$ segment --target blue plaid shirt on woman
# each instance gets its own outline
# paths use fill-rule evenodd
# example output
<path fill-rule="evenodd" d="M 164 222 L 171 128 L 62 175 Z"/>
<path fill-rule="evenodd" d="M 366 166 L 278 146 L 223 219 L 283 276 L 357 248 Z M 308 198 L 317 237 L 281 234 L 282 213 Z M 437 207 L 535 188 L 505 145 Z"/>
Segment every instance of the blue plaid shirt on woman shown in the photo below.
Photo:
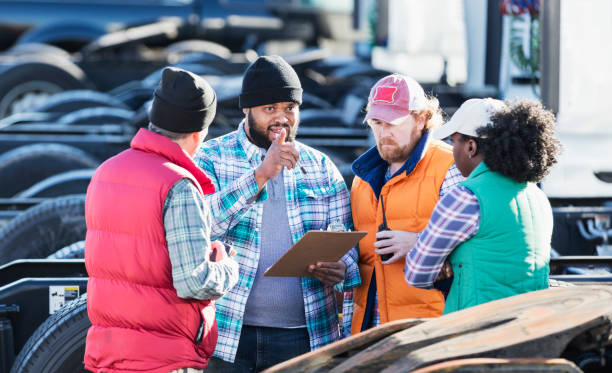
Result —
<path fill-rule="evenodd" d="M 263 202 L 267 197 L 265 185 L 259 196 L 254 171 L 262 162 L 265 151 L 250 142 L 245 134 L 243 121 L 237 130 L 226 135 L 206 142 L 198 151 L 195 160 L 215 185 L 216 193 L 205 196 L 210 205 L 213 217 L 211 238 L 227 242 L 235 248 L 240 269 L 238 284 L 227 294 L 216 302 L 219 334 L 215 356 L 233 363 L 237 351 L 245 308 L 257 270 L 260 253 L 260 235 L 263 212 Z M 295 168 L 284 172 L 284 178 L 287 212 L 292 242 L 297 242 L 308 230 L 325 230 L 331 222 L 340 221 L 348 228 L 352 228 L 349 194 L 341 174 L 329 158 L 320 152 L 296 141 L 300 159 Z M 312 351 L 340 338 L 339 325 L 334 288 L 324 285 L 317 279 L 303 277 L 301 283 L 305 310 L 305 316 Z M 346 263 L 346 272 L 342 290 L 350 289 L 361 284 L 357 263 L 358 254 L 355 247 L 341 259 Z"/>
<path fill-rule="evenodd" d="M 472 238 L 478 231 L 480 224 L 480 208 L 478 199 L 474 193 L 463 185 L 458 185 L 442 198 L 441 198 L 435 207 L 429 223 L 425 230 L 420 236 L 412 250 L 407 254 L 404 272 L 406 282 L 411 286 L 429 289 L 433 288 L 433 283 L 440 271 L 446 259 L 456 247 Z"/>

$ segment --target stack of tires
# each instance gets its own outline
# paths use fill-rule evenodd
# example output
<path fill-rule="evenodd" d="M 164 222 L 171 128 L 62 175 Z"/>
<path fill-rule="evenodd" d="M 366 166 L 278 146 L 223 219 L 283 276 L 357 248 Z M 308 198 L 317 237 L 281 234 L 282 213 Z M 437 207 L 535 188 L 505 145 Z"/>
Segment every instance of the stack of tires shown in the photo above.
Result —
<path fill-rule="evenodd" d="M 101 162 L 127 148 L 132 137 L 138 129 L 148 124 L 148 113 L 153 93 L 161 77 L 161 68 L 156 69 L 143 78 L 130 81 L 105 92 L 97 91 L 95 87 L 104 86 L 97 75 L 89 73 L 87 61 L 92 55 L 83 53 L 77 58 L 54 46 L 41 44 L 20 44 L 0 56 L 1 65 L 9 66 L 0 72 L 0 181 L 0 264 L 23 258 L 45 258 L 66 246 L 84 239 L 83 197 L 92 174 Z M 301 78 L 304 89 L 299 138 L 302 142 L 323 150 L 338 165 L 349 185 L 352 179 L 349 164 L 371 144 L 369 132 L 361 122 L 369 89 L 376 80 L 387 73 L 354 58 L 341 59 L 330 56 L 325 51 L 314 49 L 286 56 Z M 237 108 L 243 70 L 257 56 L 257 52 L 233 53 L 221 45 L 202 40 L 185 40 L 166 46 L 159 61 L 167 61 L 205 77 L 216 90 L 218 99 L 217 117 L 209 132 L 209 137 L 215 137 L 234 130 L 244 114 Z M 102 55 L 93 55 L 97 58 L 119 58 L 118 54 Z"/>
<path fill-rule="evenodd" d="M 28 204 L 32 207 L 21 212 L 15 211 L 16 215 L 0 228 L 0 264 L 23 258 L 45 258 L 65 246 L 84 239 L 85 230 L 84 213 L 84 195 L 91 176 L 101 161 L 86 152 L 72 146 L 56 143 L 21 145 L 0 155 L 0 179 L 4 181 L 0 186 L 0 197 L 4 206 L 12 207 L 12 200 Z"/>
<path fill-rule="evenodd" d="M 61 91 L 65 89 L 82 88 L 79 84 L 58 85 L 67 81 L 67 76 L 56 69 L 37 69 L 41 66 L 25 63 L 0 75 L 0 95 L 18 100 L 9 108 L 13 110 L 28 102 L 36 109 L 13 114 L 0 120 L 0 236 L 0 267 L 17 259 L 60 259 L 83 258 L 85 233 L 85 194 L 92 175 L 101 162 L 127 146 L 135 130 L 128 122 L 135 114 L 129 107 L 105 94 L 91 90 Z M 25 344 L 19 342 L 11 372 L 83 372 L 84 339 L 90 323 L 86 313 L 86 298 L 82 297 L 64 307 L 42 323 Z M 23 315 L 31 315 L 28 307 L 45 308 L 46 298 L 39 301 L 32 300 L 18 305 Z M 27 89 L 36 89 L 53 87 L 48 93 L 27 93 Z M 58 86 L 40 83 L 41 78 L 55 81 Z M 32 323 L 39 323 L 45 319 L 32 318 Z M 5 89 L 11 84 L 15 85 L 12 90 Z"/>
<path fill-rule="evenodd" d="M 112 135 L 119 133 L 132 133 L 149 122 L 147 116 L 153 92 L 160 80 L 162 68 L 155 68 L 159 65 L 174 65 L 204 76 L 216 90 L 218 98 L 217 116 L 208 137 L 216 137 L 235 129 L 243 116 L 237 105 L 243 71 L 259 54 L 268 53 L 263 45 L 258 52 L 233 53 L 224 46 L 204 40 L 183 40 L 165 47 L 156 62 L 151 64 L 154 69 L 124 83 L 101 91 L 96 87 L 107 87 L 114 59 L 121 59 L 121 54 L 80 54 L 78 59 L 55 46 L 19 44 L 0 57 L 0 64 L 7 67 L 0 71 L 0 130 L 19 125 L 31 132 L 35 124 L 38 131 L 43 125 L 52 124 L 55 130 L 67 132 L 69 127 L 83 134 L 93 131 L 92 126 L 100 125 L 96 131 Z M 376 69 L 367 62 L 354 58 L 338 58 L 321 49 L 310 49 L 284 56 L 300 75 L 304 91 L 301 119 L 301 129 L 298 133 L 299 140 L 323 151 L 335 161 L 349 184 L 352 179 L 350 163 L 373 143 L 368 130 L 361 122 L 370 86 L 389 72 Z M 87 59 L 95 58 L 98 67 L 101 59 L 109 58 L 109 73 L 105 75 L 98 70 L 92 71 L 92 62 Z M 113 152 L 98 151 L 95 155 L 102 160 Z M 0 142 L 0 154 L 5 150 Z"/>

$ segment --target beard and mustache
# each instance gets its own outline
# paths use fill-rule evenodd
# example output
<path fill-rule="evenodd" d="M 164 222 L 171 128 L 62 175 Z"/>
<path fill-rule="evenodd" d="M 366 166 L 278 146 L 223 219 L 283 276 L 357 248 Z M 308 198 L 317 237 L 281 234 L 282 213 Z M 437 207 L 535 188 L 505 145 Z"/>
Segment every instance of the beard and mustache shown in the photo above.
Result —
<path fill-rule="evenodd" d="M 382 159 L 389 163 L 402 162 L 407 160 L 410 156 L 413 150 L 415 144 L 411 143 L 406 145 L 402 147 L 397 144 L 394 140 L 387 138 L 380 140 L 377 144 L 377 148 L 380 155 Z M 384 147 L 383 149 L 383 145 L 389 145 L 393 147 Z"/>
<path fill-rule="evenodd" d="M 273 124 L 266 126 L 264 130 L 260 130 L 264 126 L 257 123 L 250 110 L 247 115 L 247 123 L 249 130 L 249 137 L 251 141 L 257 146 L 268 150 L 272 143 L 269 139 L 268 134 L 271 128 L 278 127 L 285 128 L 287 134 L 285 142 L 293 142 L 295 139 L 298 126 L 300 122 L 296 122 L 292 127 L 288 124 L 273 123 Z"/>
<path fill-rule="evenodd" d="M 285 128 L 287 134 L 285 142 L 291 142 L 295 141 L 297 131 L 299 124 L 298 120 L 292 127 L 288 124 L 273 123 L 265 127 L 256 121 L 250 110 L 247 115 L 247 123 L 249 130 L 249 137 L 252 143 L 261 148 L 268 150 L 272 143 L 268 135 L 272 127 L 278 127 Z M 397 142 L 389 138 L 381 139 L 377 144 L 377 149 L 382 159 L 389 163 L 400 162 L 406 161 L 410 156 L 415 146 L 417 141 L 412 142 L 404 146 L 399 146 Z M 383 150 L 383 145 L 389 145 L 392 147 L 385 147 Z"/>

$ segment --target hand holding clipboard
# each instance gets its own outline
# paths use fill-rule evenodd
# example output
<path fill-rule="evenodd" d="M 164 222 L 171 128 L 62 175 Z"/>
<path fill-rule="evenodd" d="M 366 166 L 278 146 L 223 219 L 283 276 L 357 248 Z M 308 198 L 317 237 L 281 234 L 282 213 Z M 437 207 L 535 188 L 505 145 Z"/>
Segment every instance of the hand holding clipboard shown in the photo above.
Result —
<path fill-rule="evenodd" d="M 264 276 L 289 277 L 313 277 L 312 273 L 308 272 L 308 267 L 319 262 L 336 262 L 339 260 L 368 233 L 362 231 L 354 232 L 313 231 L 309 231 L 265 272 Z"/>

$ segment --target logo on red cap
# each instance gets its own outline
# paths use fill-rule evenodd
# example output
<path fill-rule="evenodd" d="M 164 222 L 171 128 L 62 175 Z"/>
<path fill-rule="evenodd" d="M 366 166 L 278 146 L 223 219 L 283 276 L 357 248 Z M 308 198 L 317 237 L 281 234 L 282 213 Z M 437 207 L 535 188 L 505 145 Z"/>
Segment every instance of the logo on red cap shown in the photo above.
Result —
<path fill-rule="evenodd" d="M 395 87 L 391 87 L 381 86 L 383 87 L 378 87 L 377 86 L 375 95 L 373 99 L 373 102 L 382 102 L 394 104 L 394 98 L 396 91 L 397 93 L 397 88 Z"/>

